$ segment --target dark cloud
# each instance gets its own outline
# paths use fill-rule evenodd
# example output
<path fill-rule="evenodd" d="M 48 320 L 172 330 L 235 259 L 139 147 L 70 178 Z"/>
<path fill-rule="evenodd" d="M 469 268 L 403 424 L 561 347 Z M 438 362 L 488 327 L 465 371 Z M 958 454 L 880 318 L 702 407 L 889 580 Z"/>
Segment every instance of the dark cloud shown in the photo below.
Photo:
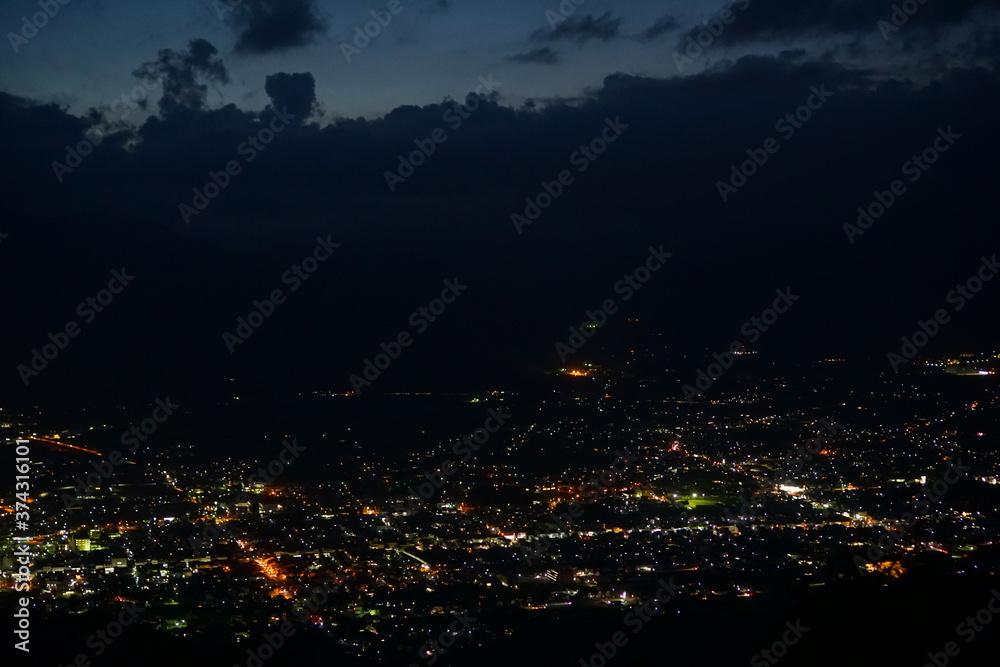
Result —
<path fill-rule="evenodd" d="M 229 105 L 146 119 L 135 147 L 108 137 L 58 184 L 51 165 L 82 140 L 89 121 L 56 107 L 0 94 L 0 126 L 19 130 L 0 134 L 0 171 L 12 196 L 4 199 L 2 285 L 19 285 L 26 274 L 37 284 L 20 295 L 5 367 L 13 369 L 82 296 L 83 287 L 39 266 L 83 266 L 95 280 L 111 266 L 133 264 L 129 251 L 160 262 L 160 271 L 145 264 L 134 296 L 115 304 L 107 354 L 92 353 L 93 368 L 84 369 L 84 347 L 38 379 L 59 386 L 62 371 L 88 384 L 102 377 L 101 363 L 134 345 L 128 375 L 144 379 L 163 349 L 196 352 L 187 374 L 202 380 L 198 362 L 224 356 L 219 377 L 230 378 L 270 357 L 282 375 L 328 388 L 349 388 L 346 378 L 382 339 L 451 275 L 472 286 L 460 316 L 444 318 L 406 361 L 415 376 L 440 375 L 442 359 L 495 376 L 498 369 L 551 366 L 553 341 L 609 295 L 609 289 L 655 245 L 675 253 L 669 268 L 627 303 L 628 315 L 663 333 L 663 343 L 725 349 L 744 322 L 786 285 L 803 299 L 765 342 L 784 355 L 862 350 L 877 362 L 962 279 L 974 273 L 981 255 L 995 253 L 996 109 L 1000 104 L 1000 75 L 987 69 L 945 68 L 926 86 L 826 60 L 806 60 L 802 51 L 774 57 L 748 56 L 691 76 L 660 79 L 615 73 L 586 95 L 513 109 L 496 99 L 466 98 L 467 116 L 457 125 L 456 101 L 398 108 L 384 117 L 287 126 L 250 161 L 238 150 L 272 118 Z M 218 337 L 305 251 L 282 245 L 331 234 L 343 249 L 281 314 L 230 360 Z M 267 262 L 204 252 L 158 259 L 167 238 L 183 235 L 283 248 Z M 980 330 L 988 343 L 1000 291 L 986 289 L 934 343 Z M 842 228 L 895 179 L 906 179 L 907 190 L 854 246 Z M 519 237 L 509 218 L 563 171 L 570 170 L 574 180 Z M 16 246 L 34 233 L 36 217 L 75 214 L 71 228 L 91 244 L 63 244 L 55 233 L 30 254 Z M 725 204 L 715 184 L 774 137 L 781 146 Z M 900 165 L 933 144 L 941 127 L 962 136 L 919 181 L 909 182 Z M 178 208 L 232 160 L 242 168 L 185 227 Z M 438 128 L 448 137 L 391 193 L 384 177 Z M 819 85 L 834 94 L 789 138 L 781 136 L 774 123 L 800 108 Z M 616 121 L 628 128 L 582 173 L 569 159 Z M 271 79 L 272 100 L 309 101 L 308 81 L 288 75 Z M 38 285 L 69 291 L 52 309 L 38 309 Z M 131 236 L 99 230 L 126 215 Z M 468 321 L 477 321 L 477 336 L 468 337 Z"/>
<path fill-rule="evenodd" d="M 541 47 L 527 52 L 513 55 L 508 58 L 508 61 L 516 63 L 533 63 L 551 65 L 558 64 L 560 61 L 559 55 L 549 47 Z"/>
<path fill-rule="evenodd" d="M 303 45 L 309 42 L 317 35 L 325 32 L 326 24 L 315 11 L 314 0 L 244 0 L 244 4 L 231 15 L 232 23 L 239 31 L 236 47 L 237 52 L 258 54 L 281 50 Z"/>
<path fill-rule="evenodd" d="M 642 38 L 647 41 L 655 39 L 680 27 L 680 25 L 676 18 L 670 15 L 665 15 L 659 19 L 642 33 Z"/>
<path fill-rule="evenodd" d="M 312 73 L 277 73 L 266 77 L 265 84 L 265 92 L 271 98 L 273 107 L 279 110 L 286 110 L 296 116 L 296 120 L 300 123 L 320 111 L 315 92 L 315 82 Z"/>
<path fill-rule="evenodd" d="M 958 46 L 957 51 L 969 54 L 971 62 L 986 63 L 994 70 L 1000 69 L 1000 27 L 995 26 L 977 26 L 969 38 Z"/>
<path fill-rule="evenodd" d="M 723 43 L 734 44 L 755 41 L 766 41 L 806 36 L 880 34 L 877 22 L 889 20 L 893 12 L 892 3 L 882 3 L 865 0 L 802 0 L 794 3 L 781 0 L 738 0 L 725 5 L 736 17 L 717 38 Z M 955 0 L 946 2 L 910 0 L 918 8 L 901 30 L 931 32 L 969 19 L 977 9 L 1000 9 L 1000 0 Z M 706 28 L 700 25 L 692 27 L 680 41 L 681 46 L 687 46 L 687 37 L 694 37 Z"/>
<path fill-rule="evenodd" d="M 609 199 L 625 193 L 628 206 L 662 208 L 667 200 L 680 217 L 697 219 L 720 204 L 713 184 L 748 147 L 774 133 L 775 119 L 802 104 L 812 85 L 824 84 L 841 92 L 773 161 L 745 198 L 764 205 L 759 193 L 786 204 L 812 191 L 837 198 L 861 185 L 860 197 L 883 178 L 870 158 L 858 162 L 858 148 L 865 145 L 876 154 L 905 157 L 923 138 L 916 130 L 933 130 L 939 124 L 992 126 L 977 116 L 987 116 L 996 81 L 979 70 L 957 70 L 924 89 L 825 61 L 808 61 L 800 50 L 775 57 L 748 57 L 678 80 L 614 75 L 587 96 L 512 109 L 495 99 L 479 100 L 475 111 L 452 130 L 455 102 L 399 107 L 379 120 L 341 118 L 326 126 L 304 125 L 286 129 L 196 222 L 205 227 L 235 219 L 250 227 L 270 219 L 307 220 L 335 209 L 351 224 L 382 224 L 412 214 L 420 220 L 450 219 L 454 212 L 435 203 L 471 198 L 492 212 L 483 218 L 505 226 L 510 210 L 540 180 L 565 167 L 569 152 L 599 131 L 605 118 L 619 116 L 634 129 L 596 166 Z M 139 143 L 129 151 L 109 139 L 59 186 L 54 178 L 39 184 L 57 189 L 30 199 L 45 206 L 90 207 L 94 201 L 172 225 L 179 225 L 178 206 L 210 171 L 240 157 L 236 148 L 268 118 L 231 106 L 205 110 L 203 86 L 175 75 L 168 86 L 173 92 L 178 77 L 197 90 L 188 97 L 174 91 L 169 99 L 192 97 L 191 112 L 149 119 L 139 130 Z M 51 173 L 51 163 L 78 141 L 91 121 L 71 116 L 60 109 L 7 98 L 4 123 L 26 130 L 1 142 L 7 173 Z M 316 99 L 311 75 L 278 73 L 268 78 L 264 86 L 274 105 L 304 117 Z M 446 128 L 448 142 L 405 182 L 390 193 L 384 174 L 436 128 Z M 585 187 L 559 205 L 567 210 L 590 199 Z M 181 54 L 168 54 L 157 63 L 181 61 Z M 872 118 L 894 118 L 887 129 Z M 824 165 L 843 168 L 823 175 Z M 986 135 L 975 146 L 990 145 Z M 295 196 L 284 194 L 294 184 Z"/>
<path fill-rule="evenodd" d="M 219 51 L 207 40 L 198 38 L 190 41 L 187 50 L 178 52 L 168 48 L 160 50 L 156 59 L 146 62 L 133 72 L 133 75 L 151 83 L 158 82 L 162 87 L 163 93 L 159 103 L 160 110 L 164 115 L 168 115 L 180 109 L 199 110 L 204 109 L 208 87 L 206 83 L 199 83 L 199 79 L 224 84 L 229 82 L 228 73 L 221 59 L 217 57 Z"/>
<path fill-rule="evenodd" d="M 592 39 L 597 39 L 603 41 L 609 41 L 618 37 L 622 18 L 613 18 L 610 12 L 606 12 L 597 18 L 589 14 L 581 17 L 573 16 L 559 23 L 553 28 L 541 28 L 532 33 L 531 38 L 537 41 L 575 41 L 581 45 Z"/>

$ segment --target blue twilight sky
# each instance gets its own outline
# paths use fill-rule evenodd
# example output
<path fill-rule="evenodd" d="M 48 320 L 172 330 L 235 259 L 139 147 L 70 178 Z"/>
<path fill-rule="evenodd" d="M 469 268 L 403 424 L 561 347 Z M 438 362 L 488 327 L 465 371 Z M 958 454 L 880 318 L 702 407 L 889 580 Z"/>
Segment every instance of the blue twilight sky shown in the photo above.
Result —
<path fill-rule="evenodd" d="M 539 29 L 551 30 L 544 13 L 560 4 L 551 0 L 522 0 L 516 3 L 475 0 L 439 4 L 432 0 L 403 0 L 402 11 L 349 65 L 339 44 L 352 41 L 355 27 L 371 20 L 371 9 L 385 9 L 386 3 L 319 0 L 310 9 L 324 28 L 305 34 L 302 44 L 257 53 L 236 51 L 240 31 L 237 18 L 250 12 L 247 2 L 232 9 L 222 1 L 188 0 L 167 3 L 157 0 L 112 1 L 102 0 L 72 0 L 16 54 L 6 38 L 0 59 L 0 73 L 6 92 L 43 101 L 54 101 L 78 113 L 113 100 L 136 85 L 131 71 L 164 48 L 183 49 L 191 38 L 201 37 L 215 45 L 229 70 L 231 82 L 210 92 L 209 105 L 233 103 L 246 108 L 262 107 L 268 102 L 263 90 L 265 76 L 278 71 L 312 73 L 316 81 L 317 97 L 330 114 L 351 116 L 378 116 L 400 104 L 424 104 L 462 95 L 475 88 L 477 77 L 492 72 L 513 104 L 528 97 L 575 96 L 614 70 L 660 77 L 677 73 L 664 42 L 650 44 L 631 39 L 668 13 L 692 17 L 718 9 L 715 2 L 610 2 L 588 0 L 576 10 L 575 15 L 612 13 L 614 19 L 622 18 L 618 38 L 606 41 L 596 37 L 579 46 L 574 42 L 552 43 L 562 62 L 555 65 L 509 63 L 509 57 L 548 45 L 529 36 Z M 5 32 L 20 32 L 21 17 L 39 10 L 35 0 L 15 0 L 0 4 L 0 24 Z M 220 19 L 216 6 L 223 8 L 225 19 Z"/>
<path fill-rule="evenodd" d="M 0 52 L 0 86 L 5 92 L 41 102 L 53 102 L 79 116 L 90 107 L 104 108 L 137 83 L 131 72 L 166 48 L 182 51 L 192 38 L 204 38 L 216 48 L 229 74 L 229 84 L 211 83 L 207 101 L 209 108 L 231 103 L 248 110 L 265 107 L 264 77 L 277 72 L 311 72 L 327 123 L 335 117 L 379 117 L 402 103 L 421 105 L 463 96 L 475 88 L 478 76 L 494 73 L 504 104 L 517 107 L 528 98 L 576 97 L 601 84 L 604 77 L 615 72 L 654 78 L 678 76 L 673 56 L 686 33 L 728 6 L 717 0 L 585 0 L 564 23 L 565 30 L 553 32 L 546 11 L 559 11 L 559 0 L 402 0 L 402 11 L 348 64 L 339 44 L 353 40 L 354 28 L 371 20 L 370 10 L 385 9 L 387 3 L 338 0 L 130 0 L 69 0 L 31 40 L 13 47 L 10 34 L 22 32 L 22 18 L 39 11 L 38 0 L 4 0 L 0 5 L 0 25 L 6 38 Z M 884 39 L 876 27 L 877 17 L 891 13 L 879 4 L 854 0 L 811 0 L 801 3 L 796 16 L 778 15 L 769 0 L 738 0 L 731 5 L 736 18 L 727 31 L 740 39 L 718 39 L 684 74 L 696 72 L 725 58 L 799 48 L 844 62 L 913 63 L 913 54 Z M 961 19 L 997 3 L 961 1 Z M 240 44 L 253 29 L 259 39 L 249 46 Z M 829 5 L 822 19 L 811 16 L 820 5 Z"/>

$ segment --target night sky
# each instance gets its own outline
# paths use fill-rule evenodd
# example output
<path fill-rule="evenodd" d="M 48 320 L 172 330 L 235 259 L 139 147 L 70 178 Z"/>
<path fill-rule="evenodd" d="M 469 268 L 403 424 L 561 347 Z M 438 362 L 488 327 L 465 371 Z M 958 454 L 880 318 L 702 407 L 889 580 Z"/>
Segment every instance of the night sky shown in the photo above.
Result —
<path fill-rule="evenodd" d="M 629 318 L 670 344 L 705 353 L 728 348 L 744 322 L 770 305 L 777 289 L 789 289 L 801 298 L 756 348 L 778 361 L 848 354 L 889 369 L 885 354 L 948 302 L 947 295 L 1000 250 L 996 217 L 1000 36 L 1000 0 L 912 1 L 913 16 L 870 0 L 769 0 L 582 3 L 530 0 L 513 3 L 447 0 L 353 3 L 328 0 L 134 1 L 71 0 L 30 28 L 39 3 L 21 0 L 0 5 L 0 169 L 5 187 L 0 222 L 0 257 L 5 323 L 2 393 L 10 401 L 127 399 L 177 387 L 221 392 L 231 377 L 254 386 L 347 391 L 349 375 L 408 325 L 409 315 L 456 277 L 469 287 L 385 375 L 384 389 L 495 383 L 539 374 L 561 362 L 553 347 L 661 244 L 673 256 L 597 335 L 626 341 Z M 928 344 L 927 354 L 993 349 L 1000 285 L 987 282 Z M 222 336 L 276 287 L 288 300 L 231 354 Z M 82 330 L 38 376 L 25 383 L 17 368 L 72 319 Z M 88 323 L 76 307 L 124 267 L 137 277 Z M 341 245 L 294 292 L 281 276 L 315 249 L 319 237 Z M 564 187 L 529 225 L 518 217 L 565 172 Z M 893 200 L 867 230 L 850 230 L 863 206 Z M 413 169 L 400 163 L 428 145 Z"/>

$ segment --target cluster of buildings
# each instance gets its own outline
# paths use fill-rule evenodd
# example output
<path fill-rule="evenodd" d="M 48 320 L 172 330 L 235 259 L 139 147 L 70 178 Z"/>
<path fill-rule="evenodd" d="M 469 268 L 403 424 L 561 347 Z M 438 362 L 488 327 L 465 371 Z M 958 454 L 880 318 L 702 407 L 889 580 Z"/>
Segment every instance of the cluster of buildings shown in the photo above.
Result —
<path fill-rule="evenodd" d="M 139 621 L 181 638 L 245 641 L 277 623 L 319 585 L 330 593 L 306 618 L 307 630 L 335 641 L 345 652 L 376 658 L 433 656 L 437 639 L 448 635 L 452 654 L 489 644 L 541 615 L 618 613 L 648 598 L 663 579 L 674 582 L 678 610 L 694 605 L 745 604 L 798 587 L 828 586 L 859 577 L 900 578 L 915 571 L 996 573 L 1000 540 L 997 430 L 982 419 L 1000 400 L 995 384 L 944 391 L 941 382 L 992 382 L 926 363 L 899 377 L 877 372 L 863 382 L 832 386 L 840 360 L 828 360 L 788 372 L 733 373 L 732 383 L 701 402 L 679 401 L 676 385 L 651 379 L 667 365 L 661 352 L 638 349 L 618 358 L 554 373 L 539 391 L 461 397 L 510 411 L 510 422 L 430 497 L 413 503 L 413 489 L 439 467 L 455 439 L 443 436 L 438 446 L 399 453 L 375 448 L 364 462 L 332 464 L 330 478 L 320 483 L 285 474 L 271 483 L 245 481 L 256 462 L 192 455 L 191 446 L 166 447 L 142 461 L 136 459 L 68 506 L 59 499 L 85 455 L 33 447 L 32 599 L 40 614 L 69 614 L 131 602 L 146 609 Z M 7 415 L 4 438 L 75 439 L 45 430 L 44 418 Z M 3 538 L 1 593 L 13 588 L 12 538 Z M 13 498 L 4 498 L 0 523 L 12 523 Z M 447 633 L 463 617 L 462 633 Z"/>

